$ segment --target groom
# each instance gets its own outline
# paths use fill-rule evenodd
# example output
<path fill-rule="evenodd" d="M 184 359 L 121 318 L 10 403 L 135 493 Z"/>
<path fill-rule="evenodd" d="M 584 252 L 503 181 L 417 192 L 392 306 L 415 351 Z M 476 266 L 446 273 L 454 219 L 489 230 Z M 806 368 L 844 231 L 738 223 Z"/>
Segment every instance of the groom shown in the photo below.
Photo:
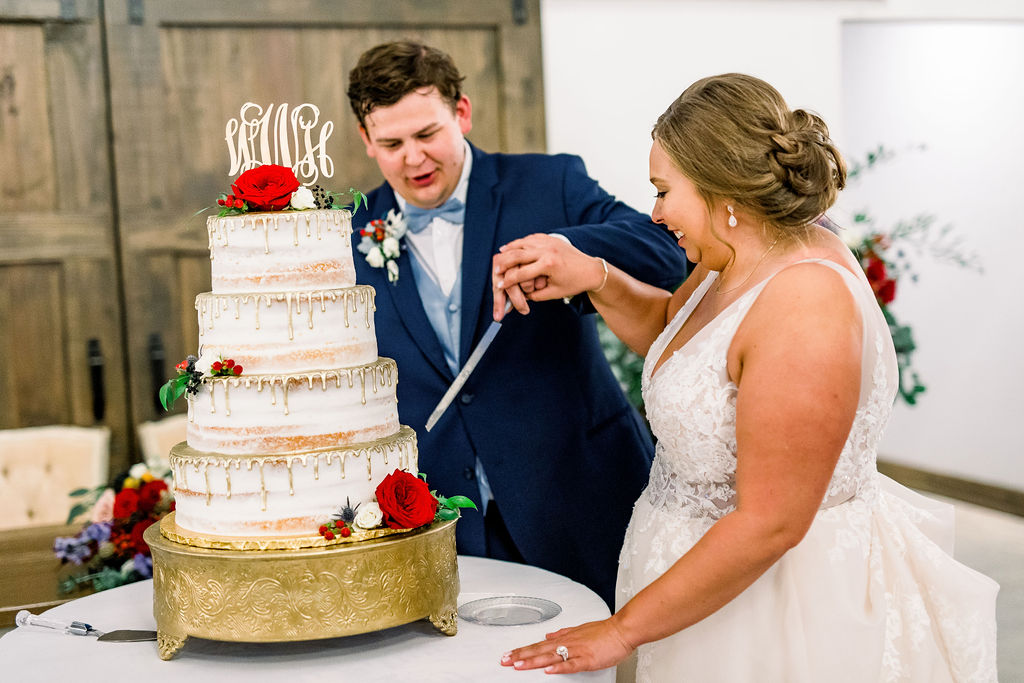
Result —
<path fill-rule="evenodd" d="M 444 495 L 467 494 L 480 504 L 481 515 L 468 510 L 457 525 L 458 552 L 532 564 L 574 578 L 612 603 L 618 554 L 634 500 L 646 484 L 653 448 L 646 428 L 627 401 L 602 354 L 588 301 L 532 303 L 529 316 L 508 315 L 495 341 L 450 407 L 429 434 L 423 425 L 492 320 L 491 258 L 501 245 L 534 232 L 561 234 L 578 248 L 659 287 L 674 287 L 685 275 L 683 253 L 666 232 L 603 191 L 574 156 L 488 154 L 474 147 L 463 138 L 472 128 L 472 105 L 460 88 L 463 78 L 447 54 L 413 41 L 382 44 L 364 53 L 350 74 L 349 97 L 367 154 L 377 162 L 386 182 L 368 195 L 368 208 L 355 216 L 354 246 L 360 241 L 359 229 L 395 209 L 409 226 L 392 265 L 355 251 L 357 282 L 376 287 L 376 328 L 381 355 L 395 359 L 399 368 L 398 396 L 401 419 L 418 432 L 419 466 L 431 487 Z M 397 282 L 390 282 L 388 272 L 397 266 Z"/>

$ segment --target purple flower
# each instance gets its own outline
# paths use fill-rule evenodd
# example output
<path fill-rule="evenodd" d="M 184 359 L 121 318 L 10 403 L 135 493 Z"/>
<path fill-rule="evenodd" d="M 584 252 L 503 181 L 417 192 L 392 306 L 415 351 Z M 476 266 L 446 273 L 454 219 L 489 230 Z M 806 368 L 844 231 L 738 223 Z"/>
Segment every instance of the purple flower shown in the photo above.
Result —
<path fill-rule="evenodd" d="M 111 523 L 93 523 L 88 526 L 81 532 L 80 536 L 88 540 L 93 541 L 99 544 L 109 540 L 112 526 Z"/>
<path fill-rule="evenodd" d="M 70 562 L 76 565 L 80 565 L 87 560 L 91 558 L 92 552 L 88 541 L 80 537 L 56 537 L 54 544 L 54 551 L 59 560 L 66 562 Z"/>
<path fill-rule="evenodd" d="M 151 578 L 152 574 L 152 559 L 142 553 L 136 553 L 134 556 L 134 569 L 144 578 Z"/>

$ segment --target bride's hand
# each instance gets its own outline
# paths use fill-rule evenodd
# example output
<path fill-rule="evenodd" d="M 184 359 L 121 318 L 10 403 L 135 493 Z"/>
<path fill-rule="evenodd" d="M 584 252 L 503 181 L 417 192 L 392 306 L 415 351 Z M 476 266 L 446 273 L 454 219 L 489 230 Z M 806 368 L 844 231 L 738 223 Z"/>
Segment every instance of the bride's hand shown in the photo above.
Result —
<path fill-rule="evenodd" d="M 577 627 L 566 628 L 546 635 L 546 640 L 513 650 L 503 655 L 500 662 L 503 666 L 511 666 L 518 670 L 534 669 L 544 667 L 546 673 L 570 673 L 608 668 L 627 658 L 634 649 L 628 644 L 615 623 L 615 616 L 605 620 L 586 623 Z M 563 660 L 563 656 L 557 650 L 563 646 L 569 658 Z"/>
<path fill-rule="evenodd" d="M 494 318 L 499 321 L 503 315 L 506 296 L 519 313 L 529 313 L 527 301 L 544 301 L 570 296 L 599 287 L 604 280 L 604 268 L 600 259 L 586 255 L 561 238 L 546 234 L 534 234 L 513 241 L 501 247 L 493 259 L 492 284 L 494 295 Z"/>

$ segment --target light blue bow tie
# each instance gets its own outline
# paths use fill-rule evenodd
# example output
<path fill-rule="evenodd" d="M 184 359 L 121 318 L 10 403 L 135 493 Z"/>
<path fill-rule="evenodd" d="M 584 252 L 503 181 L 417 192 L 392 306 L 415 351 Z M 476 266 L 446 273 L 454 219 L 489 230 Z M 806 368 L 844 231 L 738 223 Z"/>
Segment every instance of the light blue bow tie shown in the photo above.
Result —
<path fill-rule="evenodd" d="M 404 213 L 408 230 L 414 233 L 419 233 L 429 225 L 435 217 L 439 217 L 451 223 L 459 225 L 464 223 L 465 205 L 458 199 L 452 196 L 440 206 L 432 209 L 423 209 L 407 203 Z"/>

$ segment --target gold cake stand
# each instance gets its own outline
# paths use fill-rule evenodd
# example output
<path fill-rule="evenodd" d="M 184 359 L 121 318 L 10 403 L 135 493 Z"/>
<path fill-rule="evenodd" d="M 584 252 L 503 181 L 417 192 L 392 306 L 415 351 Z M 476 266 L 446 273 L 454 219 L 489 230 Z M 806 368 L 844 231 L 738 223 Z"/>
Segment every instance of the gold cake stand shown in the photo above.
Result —
<path fill-rule="evenodd" d="M 426 618 L 445 635 L 457 634 L 457 598 L 459 590 L 454 521 L 440 521 L 406 533 L 354 543 L 300 549 L 238 550 L 196 547 L 164 538 L 157 524 L 151 525 L 143 535 L 153 554 L 154 610 L 160 659 L 169 660 L 181 649 L 189 636 L 223 641 L 273 642 L 321 639 L 376 631 Z"/>

